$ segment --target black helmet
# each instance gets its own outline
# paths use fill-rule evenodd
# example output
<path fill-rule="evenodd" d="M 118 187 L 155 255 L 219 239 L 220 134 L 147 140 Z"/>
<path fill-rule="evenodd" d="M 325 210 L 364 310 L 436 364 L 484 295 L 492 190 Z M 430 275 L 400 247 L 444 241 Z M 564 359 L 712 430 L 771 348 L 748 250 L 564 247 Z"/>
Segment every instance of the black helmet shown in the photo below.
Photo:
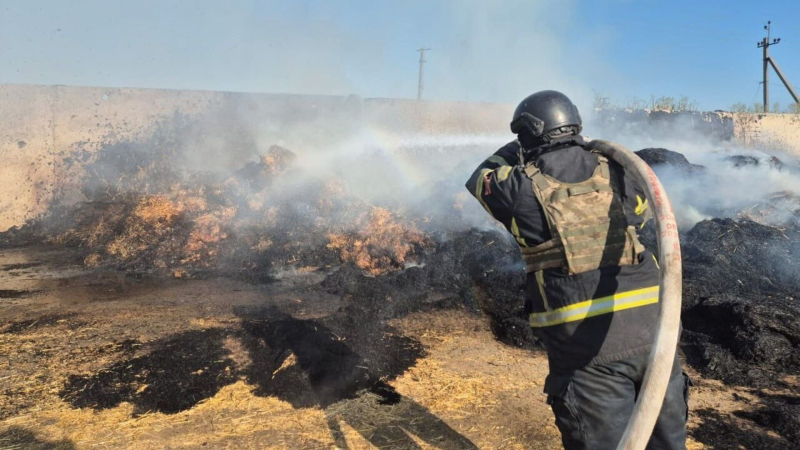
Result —
<path fill-rule="evenodd" d="M 548 90 L 535 93 L 524 99 L 515 110 L 511 124 L 511 131 L 519 136 L 522 143 L 533 142 L 545 143 L 549 141 L 551 134 L 556 134 L 563 129 L 564 134 L 579 134 L 582 129 L 582 120 L 577 108 L 567 96 L 557 91 Z"/>

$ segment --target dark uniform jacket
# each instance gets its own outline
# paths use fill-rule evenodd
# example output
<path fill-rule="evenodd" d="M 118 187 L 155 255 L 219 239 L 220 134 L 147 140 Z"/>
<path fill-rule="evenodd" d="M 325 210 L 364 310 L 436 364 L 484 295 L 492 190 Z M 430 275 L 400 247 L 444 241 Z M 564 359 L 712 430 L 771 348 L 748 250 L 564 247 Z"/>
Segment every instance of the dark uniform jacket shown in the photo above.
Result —
<path fill-rule="evenodd" d="M 562 319 L 549 322 L 547 326 L 534 325 L 533 331 L 547 346 L 551 374 L 566 374 L 590 364 L 616 361 L 647 353 L 653 340 L 658 311 L 657 305 L 659 270 L 655 257 L 649 251 L 639 255 L 639 264 L 606 267 L 568 276 L 560 267 L 542 270 L 540 282 L 533 273 L 528 273 L 525 294 L 526 314 L 551 313 Z M 552 238 L 543 210 L 534 193 L 532 183 L 519 160 L 519 143 L 515 141 L 504 146 L 480 165 L 466 184 L 467 188 L 493 217 L 504 225 L 522 247 L 533 247 Z M 559 139 L 525 154 L 526 163 L 533 162 L 544 174 L 566 183 L 577 183 L 589 179 L 598 165 L 597 155 L 584 149 L 585 142 L 580 135 Z M 644 191 L 617 163 L 610 161 L 609 168 L 622 197 L 624 210 L 628 223 L 640 230 L 649 216 Z"/>

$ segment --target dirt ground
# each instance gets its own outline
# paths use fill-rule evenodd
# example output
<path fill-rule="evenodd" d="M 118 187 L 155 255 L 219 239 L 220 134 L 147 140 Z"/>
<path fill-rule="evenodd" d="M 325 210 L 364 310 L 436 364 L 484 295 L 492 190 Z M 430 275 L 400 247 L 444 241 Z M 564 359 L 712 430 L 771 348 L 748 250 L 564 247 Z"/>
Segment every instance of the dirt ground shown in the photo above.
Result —
<path fill-rule="evenodd" d="M 317 288 L 325 276 L 314 271 L 293 271 L 271 284 L 257 285 L 220 278 L 177 280 L 131 278 L 120 272 L 88 270 L 63 250 L 32 248 L 0 251 L 0 364 L 0 449 L 352 448 L 441 448 L 560 449 L 560 440 L 542 389 L 548 365 L 543 353 L 502 345 L 494 337 L 485 318 L 461 309 L 437 309 L 411 313 L 375 327 L 360 323 L 344 324 L 329 320 L 342 306 L 342 299 Z M 770 391 L 726 386 L 691 372 L 695 385 L 691 392 L 691 448 L 791 448 L 785 437 L 759 427 L 757 417 L 760 404 L 774 397 L 796 395 L 797 389 Z M 786 380 L 786 386 L 798 386 L 797 380 Z"/>

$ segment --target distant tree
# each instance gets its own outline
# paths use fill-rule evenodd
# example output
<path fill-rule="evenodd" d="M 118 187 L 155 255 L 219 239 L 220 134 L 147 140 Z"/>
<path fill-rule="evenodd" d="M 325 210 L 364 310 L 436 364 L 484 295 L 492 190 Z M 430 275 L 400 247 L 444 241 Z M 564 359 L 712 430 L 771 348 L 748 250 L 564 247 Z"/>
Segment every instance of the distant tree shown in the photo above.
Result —
<path fill-rule="evenodd" d="M 663 96 L 656 98 L 655 96 L 651 96 L 651 110 L 672 111 L 676 110 L 676 102 L 674 98 L 667 96 Z"/>
<path fill-rule="evenodd" d="M 748 106 L 744 103 L 740 102 L 734 103 L 736 104 L 731 105 L 730 109 L 732 112 L 739 113 L 744 113 L 748 112 Z"/>
<path fill-rule="evenodd" d="M 603 110 L 612 109 L 611 103 L 608 97 L 604 97 L 601 93 L 595 93 L 594 100 L 594 110 Z"/>
<path fill-rule="evenodd" d="M 682 95 L 677 104 L 677 111 L 697 111 L 697 103 L 691 100 L 686 96 Z"/>
<path fill-rule="evenodd" d="M 649 108 L 652 110 L 667 111 L 697 111 L 698 107 L 695 101 L 684 95 L 678 99 L 670 96 L 659 96 L 651 95 L 649 101 L 640 98 L 635 96 L 629 97 L 624 107 L 625 109 L 638 110 Z M 594 107 L 596 110 L 619 109 L 623 106 L 614 103 L 609 97 L 606 97 L 599 93 L 595 93 L 594 100 Z"/>
<path fill-rule="evenodd" d="M 791 103 L 787 108 L 787 112 L 789 113 L 796 114 L 800 115 L 800 104 L 796 103 Z"/>
<path fill-rule="evenodd" d="M 764 111 L 763 103 L 757 102 L 756 102 L 750 107 L 749 112 L 754 113 L 760 113 Z"/>
<path fill-rule="evenodd" d="M 775 102 L 773 105 L 772 112 L 775 113 L 780 113 L 781 111 L 780 105 L 779 102 Z"/>
<path fill-rule="evenodd" d="M 625 109 L 638 110 L 645 109 L 647 106 L 647 101 L 638 97 L 634 96 L 634 97 L 629 98 Z"/>

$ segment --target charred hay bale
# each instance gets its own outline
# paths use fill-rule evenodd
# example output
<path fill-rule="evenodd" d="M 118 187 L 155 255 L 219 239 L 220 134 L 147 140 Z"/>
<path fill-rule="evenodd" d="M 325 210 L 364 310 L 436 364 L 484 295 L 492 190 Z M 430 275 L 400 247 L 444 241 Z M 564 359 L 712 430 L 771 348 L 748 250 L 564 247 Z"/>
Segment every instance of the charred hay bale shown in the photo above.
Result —
<path fill-rule="evenodd" d="M 519 347 L 531 348 L 541 346 L 528 323 L 524 313 L 524 290 L 526 279 L 524 265 L 519 254 L 518 246 L 508 233 L 496 231 L 480 231 L 474 229 L 464 232 L 444 234 L 448 238 L 439 245 L 439 251 L 425 264 L 429 271 L 429 280 L 432 285 L 458 293 L 462 303 L 471 308 L 480 310 L 489 317 L 491 329 L 496 338 L 505 343 Z"/>
<path fill-rule="evenodd" d="M 775 382 L 774 373 L 797 373 L 800 368 L 800 308 L 793 299 L 743 296 L 724 294 L 700 300 L 692 307 L 684 311 L 683 322 L 686 330 L 683 341 L 683 348 L 690 363 L 697 367 L 705 374 L 729 383 L 747 385 L 765 386 Z"/>
<path fill-rule="evenodd" d="M 772 227 L 747 220 L 711 219 L 699 223 L 685 236 L 683 250 L 685 284 L 689 285 L 691 297 L 707 297 L 716 293 L 747 293 L 755 295 L 770 294 L 783 294 L 791 297 L 800 287 L 800 230 Z"/>
<path fill-rule="evenodd" d="M 520 319 L 523 323 L 523 292 L 525 281 L 525 272 L 515 244 L 504 234 L 492 231 L 473 230 L 456 233 L 444 233 L 434 236 L 436 243 L 435 250 L 423 255 L 419 265 L 398 272 L 370 277 L 354 265 L 346 264 L 328 276 L 322 285 L 327 291 L 343 296 L 352 316 L 376 315 L 382 318 L 396 317 L 420 309 L 462 305 L 471 310 L 481 310 L 489 316 L 499 337 L 505 336 L 518 345 L 535 342 L 527 326 L 520 326 Z"/>
<path fill-rule="evenodd" d="M 495 336 L 503 342 L 520 347 L 534 347 L 539 345 L 524 315 L 524 291 L 526 275 L 516 242 L 507 233 L 496 231 L 484 231 L 473 229 L 467 231 L 441 234 L 437 236 L 437 251 L 424 259 L 424 267 L 428 284 L 440 291 L 458 293 L 461 303 L 471 309 L 481 311 L 489 317 L 491 327 Z"/>
<path fill-rule="evenodd" d="M 790 230 L 767 226 L 750 221 L 737 221 L 730 219 L 714 219 L 698 223 L 684 238 L 684 301 L 683 322 L 686 329 L 683 345 L 688 361 L 706 374 L 730 383 L 757 385 L 767 385 L 775 381 L 774 373 L 797 373 L 800 368 L 800 308 L 795 297 L 800 283 L 800 235 L 796 229 Z"/>
<path fill-rule="evenodd" d="M 660 166 L 667 166 L 675 168 L 688 175 L 702 173 L 707 169 L 704 166 L 692 164 L 688 160 L 683 154 L 663 148 L 647 148 L 634 152 L 649 165 L 654 168 Z"/>
<path fill-rule="evenodd" d="M 751 155 L 733 155 L 725 158 L 725 161 L 729 163 L 734 167 L 751 167 L 766 166 L 772 169 L 778 170 L 782 170 L 785 168 L 785 164 L 778 158 L 774 156 L 766 156 L 759 157 Z"/>

